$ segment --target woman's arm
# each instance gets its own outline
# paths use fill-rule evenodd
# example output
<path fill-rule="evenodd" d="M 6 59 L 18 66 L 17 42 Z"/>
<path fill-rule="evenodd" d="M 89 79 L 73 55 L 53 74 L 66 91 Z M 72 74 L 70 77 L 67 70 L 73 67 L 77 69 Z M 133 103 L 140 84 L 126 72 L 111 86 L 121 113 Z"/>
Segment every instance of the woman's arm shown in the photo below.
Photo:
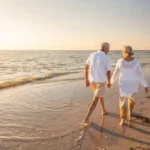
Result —
<path fill-rule="evenodd" d="M 143 73 L 140 63 L 139 64 L 137 70 L 139 77 L 139 78 L 141 85 L 145 88 L 145 92 L 148 93 L 149 89 L 148 90 L 148 86 Z"/>
<path fill-rule="evenodd" d="M 120 70 L 119 66 L 120 62 L 119 60 L 116 65 L 115 69 L 111 78 L 111 84 L 112 84 L 118 79 L 120 71 Z"/>
<path fill-rule="evenodd" d="M 144 76 L 140 63 L 139 64 L 137 68 L 137 71 L 141 85 L 144 87 L 147 87 L 147 83 Z"/>

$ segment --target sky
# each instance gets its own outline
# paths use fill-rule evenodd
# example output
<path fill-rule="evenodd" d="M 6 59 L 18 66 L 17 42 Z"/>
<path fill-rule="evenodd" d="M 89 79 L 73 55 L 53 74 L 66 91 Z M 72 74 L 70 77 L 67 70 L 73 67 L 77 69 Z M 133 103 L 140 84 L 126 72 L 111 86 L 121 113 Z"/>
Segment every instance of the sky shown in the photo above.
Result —
<path fill-rule="evenodd" d="M 118 50 L 122 49 L 122 45 L 130 45 L 136 50 L 150 50 L 150 0 L 0 0 L 0 50 L 94 50 L 99 49 L 101 43 L 106 41 L 110 43 L 110 49 Z"/>

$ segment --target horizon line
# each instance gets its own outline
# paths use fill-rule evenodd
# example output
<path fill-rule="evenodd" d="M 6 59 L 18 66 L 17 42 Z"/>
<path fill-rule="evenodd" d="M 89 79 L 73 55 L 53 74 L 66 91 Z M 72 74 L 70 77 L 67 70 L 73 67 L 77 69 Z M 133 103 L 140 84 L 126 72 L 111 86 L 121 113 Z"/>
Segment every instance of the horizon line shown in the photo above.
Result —
<path fill-rule="evenodd" d="M 17 49 L 2 49 L 4 50 L 0 49 L 0 51 L 97 51 L 97 49 L 93 50 L 85 50 L 87 49 L 83 50 L 84 49 L 80 50 L 79 49 L 77 50 L 73 49 L 71 50 L 59 49 L 55 50 L 49 49 L 50 50 L 46 49 L 21 49 L 23 50 L 19 49 L 21 50 Z M 141 50 L 145 51 L 149 51 L 150 49 L 144 49 L 146 50 L 142 49 L 134 49 L 134 51 L 143 51 Z M 110 51 L 121 51 L 121 48 L 120 50 L 118 49 L 110 49 Z"/>

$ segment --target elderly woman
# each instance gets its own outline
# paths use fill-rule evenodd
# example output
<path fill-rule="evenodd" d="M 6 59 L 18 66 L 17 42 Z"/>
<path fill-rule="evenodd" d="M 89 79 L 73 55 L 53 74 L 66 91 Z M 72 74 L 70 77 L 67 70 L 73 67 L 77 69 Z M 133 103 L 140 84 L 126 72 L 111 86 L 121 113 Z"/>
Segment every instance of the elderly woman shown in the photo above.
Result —
<path fill-rule="evenodd" d="M 139 81 L 145 89 L 145 90 L 147 94 L 148 90 L 147 84 L 143 75 L 140 63 L 140 61 L 132 56 L 134 54 L 131 46 L 124 46 L 123 49 L 123 58 L 117 61 L 116 67 L 111 79 L 111 83 L 114 83 L 119 77 L 119 83 L 118 81 L 120 96 L 120 101 L 119 99 L 120 109 L 120 116 L 121 120 L 120 125 L 123 125 L 124 121 L 124 120 L 127 116 L 128 115 L 130 121 L 130 118 L 133 108 L 135 104 L 134 98 L 134 94 L 137 93 L 139 84 Z"/>

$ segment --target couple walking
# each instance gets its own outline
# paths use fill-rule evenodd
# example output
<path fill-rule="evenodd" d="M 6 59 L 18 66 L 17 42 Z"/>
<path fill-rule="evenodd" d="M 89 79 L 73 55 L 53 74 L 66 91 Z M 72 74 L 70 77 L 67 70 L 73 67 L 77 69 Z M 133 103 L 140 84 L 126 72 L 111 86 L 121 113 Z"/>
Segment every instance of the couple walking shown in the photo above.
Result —
<path fill-rule="evenodd" d="M 106 85 L 109 89 L 113 83 L 118 79 L 119 79 L 118 83 L 120 96 L 119 98 L 120 116 L 121 120 L 119 125 L 123 125 L 125 119 L 128 117 L 129 121 L 132 113 L 133 108 L 135 104 L 134 96 L 137 91 L 138 91 L 139 81 L 145 89 L 146 93 L 148 93 L 148 87 L 143 74 L 139 60 L 133 57 L 134 54 L 131 46 L 124 46 L 122 51 L 123 57 L 117 62 L 115 70 L 111 78 L 111 71 L 112 69 L 110 59 L 108 55 L 109 51 L 109 43 L 104 42 L 101 46 L 101 50 L 100 50 L 89 55 L 89 56 L 86 62 L 85 72 L 86 86 L 87 87 L 92 86 L 94 92 L 94 96 L 92 101 L 88 109 L 88 111 L 85 117 L 84 122 L 86 125 L 89 121 L 89 118 L 91 115 L 96 106 L 98 101 L 100 101 L 102 110 L 102 115 L 106 115 L 107 114 L 107 110 L 105 109 L 104 100 L 105 87 Z"/>

